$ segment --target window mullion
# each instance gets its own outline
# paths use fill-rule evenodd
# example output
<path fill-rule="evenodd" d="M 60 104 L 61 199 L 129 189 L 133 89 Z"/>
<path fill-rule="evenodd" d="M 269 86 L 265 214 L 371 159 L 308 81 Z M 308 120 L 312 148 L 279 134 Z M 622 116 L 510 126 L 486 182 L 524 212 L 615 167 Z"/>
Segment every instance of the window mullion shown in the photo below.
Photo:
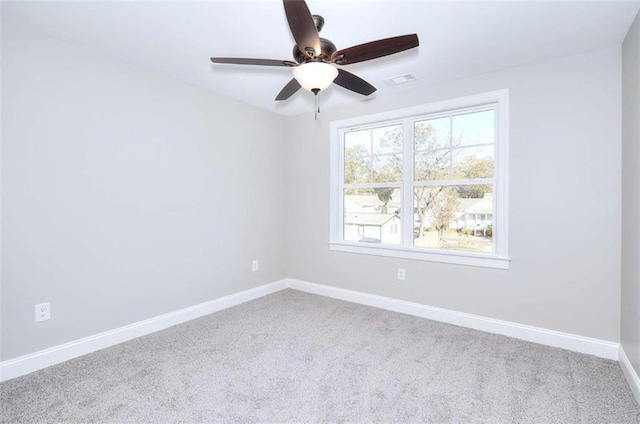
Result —
<path fill-rule="evenodd" d="M 381 183 L 369 183 L 347 184 L 343 185 L 343 189 L 364 189 L 387 188 L 402 188 L 402 183 L 398 182 L 385 182 Z"/>
<path fill-rule="evenodd" d="M 402 231 L 402 245 L 406 247 L 413 247 L 413 189 L 412 189 L 414 174 L 414 157 L 413 153 L 414 145 L 414 127 L 412 119 L 405 119 L 403 122 L 403 171 L 402 197 L 401 217 Z"/>
<path fill-rule="evenodd" d="M 436 186 L 448 186 L 471 185 L 477 185 L 494 184 L 494 178 L 482 178 L 478 179 L 461 179 L 439 180 L 429 180 L 413 182 L 415 187 Z"/>

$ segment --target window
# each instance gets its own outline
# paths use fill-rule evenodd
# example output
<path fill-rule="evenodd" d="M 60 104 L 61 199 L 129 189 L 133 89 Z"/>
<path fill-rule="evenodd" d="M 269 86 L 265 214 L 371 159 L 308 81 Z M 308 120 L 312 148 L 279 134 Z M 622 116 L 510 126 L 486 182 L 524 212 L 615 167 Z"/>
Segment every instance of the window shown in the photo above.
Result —
<path fill-rule="evenodd" d="M 508 90 L 502 90 L 418 107 L 331 123 L 331 229 L 330 246 L 332 250 L 508 269 L 508 211 L 507 207 L 508 133 Z"/>

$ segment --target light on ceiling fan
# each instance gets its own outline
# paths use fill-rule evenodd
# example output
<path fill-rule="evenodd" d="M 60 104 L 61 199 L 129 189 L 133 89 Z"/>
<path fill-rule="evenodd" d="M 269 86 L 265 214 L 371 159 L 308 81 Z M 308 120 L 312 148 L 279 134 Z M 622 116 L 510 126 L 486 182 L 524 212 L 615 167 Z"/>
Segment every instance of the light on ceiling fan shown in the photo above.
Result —
<path fill-rule="evenodd" d="M 309 62 L 296 67 L 293 71 L 293 76 L 303 88 L 309 91 L 319 90 L 323 90 L 330 86 L 338 75 L 338 71 L 335 66 L 321 62 Z"/>

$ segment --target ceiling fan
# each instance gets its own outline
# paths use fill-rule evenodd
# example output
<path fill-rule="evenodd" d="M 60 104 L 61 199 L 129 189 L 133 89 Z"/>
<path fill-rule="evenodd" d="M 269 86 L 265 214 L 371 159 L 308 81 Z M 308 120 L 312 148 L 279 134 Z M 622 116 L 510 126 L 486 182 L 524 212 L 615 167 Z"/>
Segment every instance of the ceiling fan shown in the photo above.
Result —
<path fill-rule="evenodd" d="M 284 8 L 288 23 L 296 43 L 293 49 L 293 56 L 295 61 L 249 58 L 211 57 L 212 63 L 293 67 L 293 77 L 274 99 L 280 101 L 288 99 L 302 87 L 316 95 L 334 83 L 347 89 L 366 96 L 374 93 L 377 89 L 366 81 L 351 73 L 334 65 L 342 66 L 387 56 L 417 47 L 419 43 L 417 33 L 382 39 L 338 50 L 331 40 L 319 37 L 319 33 L 324 25 L 324 17 L 311 14 L 304 0 L 283 0 Z"/>

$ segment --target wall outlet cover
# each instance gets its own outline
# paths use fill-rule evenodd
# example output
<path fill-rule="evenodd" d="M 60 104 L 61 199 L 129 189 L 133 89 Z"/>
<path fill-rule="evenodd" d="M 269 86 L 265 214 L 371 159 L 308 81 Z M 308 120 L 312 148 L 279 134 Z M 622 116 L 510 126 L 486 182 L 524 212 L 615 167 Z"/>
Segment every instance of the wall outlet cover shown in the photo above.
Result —
<path fill-rule="evenodd" d="M 50 303 L 46 302 L 48 303 L 44 303 L 35 305 L 35 322 L 39 322 L 47 320 L 51 319 L 50 318 Z"/>

